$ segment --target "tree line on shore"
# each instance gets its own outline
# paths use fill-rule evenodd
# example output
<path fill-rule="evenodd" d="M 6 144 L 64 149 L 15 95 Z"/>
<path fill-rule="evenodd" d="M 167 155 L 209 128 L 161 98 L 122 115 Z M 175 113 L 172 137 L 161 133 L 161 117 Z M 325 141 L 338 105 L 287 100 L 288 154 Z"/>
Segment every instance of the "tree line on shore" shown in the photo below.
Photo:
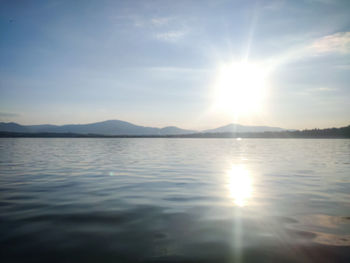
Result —
<path fill-rule="evenodd" d="M 178 135 L 114 135 L 92 134 L 64 133 L 30 133 L 8 132 L 0 132 L 0 137 L 19 137 L 42 138 L 350 138 L 350 124 L 349 126 L 338 128 L 317 129 L 295 130 L 291 131 L 263 132 L 244 132 L 236 133 L 232 132 L 216 133 L 197 133 Z"/>

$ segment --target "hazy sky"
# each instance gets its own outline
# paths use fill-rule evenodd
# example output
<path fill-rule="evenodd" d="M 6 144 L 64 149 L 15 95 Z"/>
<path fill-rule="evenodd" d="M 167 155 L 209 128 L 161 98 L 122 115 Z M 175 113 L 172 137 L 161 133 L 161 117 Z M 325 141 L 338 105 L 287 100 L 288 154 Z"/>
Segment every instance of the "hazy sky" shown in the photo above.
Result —
<path fill-rule="evenodd" d="M 171 1 L 19 1 L 0 1 L 0 121 L 13 121 L 25 124 L 44 124 L 86 123 L 111 119 L 119 119 L 142 125 L 161 127 L 171 125 L 194 129 L 210 128 L 227 124 L 231 122 L 277 126 L 285 128 L 311 128 L 350 125 L 350 1 L 325 0 L 283 1 L 227 1 L 223 0 Z M 236 114 L 237 107 L 230 110 L 216 107 L 219 82 L 224 82 L 226 86 L 235 85 L 236 93 L 221 92 L 227 104 L 240 102 L 242 110 Z M 222 81 L 221 70 L 229 65 L 242 65 L 243 61 L 254 66 L 243 72 L 235 69 L 229 71 L 229 80 Z M 247 110 L 244 105 L 250 104 L 246 93 L 251 93 L 252 102 L 259 101 L 259 109 Z M 245 88 L 252 85 L 260 86 L 245 92 Z M 265 72 L 263 83 L 259 78 L 259 72 Z M 261 83 L 264 87 L 264 95 L 258 93 Z M 241 80 L 240 76 L 245 73 L 250 77 Z"/>

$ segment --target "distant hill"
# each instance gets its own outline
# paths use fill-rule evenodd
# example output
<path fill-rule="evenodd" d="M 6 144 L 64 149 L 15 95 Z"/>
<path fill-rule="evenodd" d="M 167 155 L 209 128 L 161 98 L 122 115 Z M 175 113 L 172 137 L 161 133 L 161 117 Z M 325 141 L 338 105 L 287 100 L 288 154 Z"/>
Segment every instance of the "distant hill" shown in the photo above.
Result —
<path fill-rule="evenodd" d="M 224 126 L 213 129 L 211 129 L 203 131 L 205 133 L 236 133 L 255 132 L 273 132 L 284 131 L 284 129 L 278 127 L 260 126 L 247 126 L 236 124 L 230 124 L 225 126 Z"/>
<path fill-rule="evenodd" d="M 1 122 L 0 125 L 0 131 L 5 132 L 16 132 L 23 133 L 30 132 L 30 128 L 29 130 L 26 126 L 23 126 L 13 122 L 5 123 Z"/>
<path fill-rule="evenodd" d="M 0 131 L 5 132 L 34 133 L 63 133 L 86 134 L 113 135 L 177 135 L 197 133 L 198 131 L 182 129 L 174 126 L 170 126 L 162 128 L 140 126 L 127 122 L 119 120 L 107 120 L 107 121 L 85 124 L 54 125 L 22 125 L 15 123 L 0 123 Z M 269 131 L 273 132 L 282 131 L 285 129 L 275 127 L 261 126 L 245 126 L 237 124 L 230 124 L 219 128 L 202 131 L 204 133 L 225 133 L 260 132 L 265 132 Z"/>
<path fill-rule="evenodd" d="M 64 133 L 87 134 L 115 135 L 170 135 L 187 134 L 196 132 L 196 131 L 181 129 L 177 127 L 169 127 L 159 128 L 140 126 L 128 122 L 117 120 L 110 120 L 106 121 L 88 124 L 80 124 L 60 125 L 62 126 L 54 125 L 22 125 L 15 123 L 0 123 L 0 131 L 8 132 L 31 133 Z"/>

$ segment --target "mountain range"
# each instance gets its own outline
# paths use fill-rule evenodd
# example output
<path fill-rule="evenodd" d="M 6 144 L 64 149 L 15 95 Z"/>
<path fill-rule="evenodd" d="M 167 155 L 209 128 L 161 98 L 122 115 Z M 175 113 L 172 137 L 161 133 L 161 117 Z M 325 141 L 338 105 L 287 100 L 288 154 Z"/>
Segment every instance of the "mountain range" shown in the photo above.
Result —
<path fill-rule="evenodd" d="M 174 126 L 170 126 L 162 128 L 139 126 L 128 122 L 117 120 L 107 120 L 107 121 L 85 124 L 52 125 L 22 125 L 12 122 L 4 123 L 6 122 L 0 122 L 0 132 L 36 133 L 65 133 L 88 134 L 113 135 L 176 135 L 198 133 L 202 132 L 205 133 L 216 133 L 239 132 L 248 132 L 283 131 L 284 129 L 276 127 L 262 126 L 247 126 L 236 124 L 231 124 L 213 129 L 201 131 L 189 130 L 179 128 Z"/>

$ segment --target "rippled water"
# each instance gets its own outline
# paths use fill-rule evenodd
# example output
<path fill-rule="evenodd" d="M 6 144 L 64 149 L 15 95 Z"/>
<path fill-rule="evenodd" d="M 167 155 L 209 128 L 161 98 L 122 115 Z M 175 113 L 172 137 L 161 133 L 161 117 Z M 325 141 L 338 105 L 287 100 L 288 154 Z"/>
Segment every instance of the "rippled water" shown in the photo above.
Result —
<path fill-rule="evenodd" d="M 350 140 L 300 139 L 111 139 L 61 139 L 21 138 L 17 139 L 0 139 L 0 245 L 2 262 L 336 262 L 350 262 Z"/>

